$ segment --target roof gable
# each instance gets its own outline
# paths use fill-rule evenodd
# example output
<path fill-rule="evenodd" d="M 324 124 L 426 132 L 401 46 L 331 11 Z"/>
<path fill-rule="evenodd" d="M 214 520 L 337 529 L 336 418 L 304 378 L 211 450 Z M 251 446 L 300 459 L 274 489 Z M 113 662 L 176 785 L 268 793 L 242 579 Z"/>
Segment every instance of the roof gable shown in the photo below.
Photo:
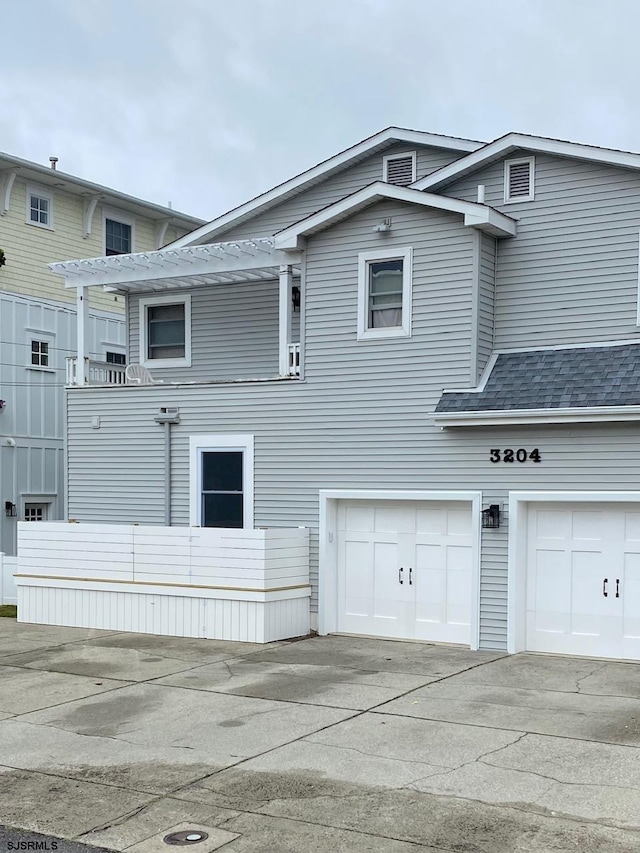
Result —
<path fill-rule="evenodd" d="M 436 191 L 490 163 L 508 156 L 515 151 L 524 149 L 534 152 L 585 160 L 606 165 L 611 165 L 640 170 L 640 154 L 565 141 L 516 133 L 509 133 L 423 178 L 418 180 L 411 185 L 414 189 Z"/>
<path fill-rule="evenodd" d="M 172 249 L 201 242 L 210 242 L 218 235 L 243 222 L 279 204 L 381 150 L 396 142 L 412 145 L 428 146 L 465 154 L 482 146 L 481 142 L 395 127 L 390 127 L 347 149 L 215 219 L 172 244 Z"/>
<path fill-rule="evenodd" d="M 464 225 L 478 228 L 496 236 L 515 236 L 516 221 L 486 205 L 451 198 L 418 191 L 381 182 L 376 182 L 335 203 L 287 228 L 275 235 L 276 249 L 291 250 L 302 248 L 307 237 L 319 232 L 379 201 L 389 199 L 457 213 L 464 216 Z"/>

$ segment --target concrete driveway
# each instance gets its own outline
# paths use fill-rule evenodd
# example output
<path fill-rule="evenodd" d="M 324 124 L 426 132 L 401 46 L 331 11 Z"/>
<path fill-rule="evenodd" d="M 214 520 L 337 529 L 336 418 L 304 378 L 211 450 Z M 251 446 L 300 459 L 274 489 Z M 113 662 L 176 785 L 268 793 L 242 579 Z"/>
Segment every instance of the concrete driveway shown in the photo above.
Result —
<path fill-rule="evenodd" d="M 192 827 L 208 833 L 208 839 L 190 848 L 201 853 L 223 848 L 226 853 L 361 853 L 406 853 L 425 850 L 494 853 L 563 851 L 617 853 L 640 851 L 640 665 L 583 659 L 471 652 L 462 648 L 339 637 L 316 638 L 263 646 L 27 625 L 0 618 L 0 822 L 128 853 L 154 853 L 171 849 L 161 840 L 168 832 Z"/>

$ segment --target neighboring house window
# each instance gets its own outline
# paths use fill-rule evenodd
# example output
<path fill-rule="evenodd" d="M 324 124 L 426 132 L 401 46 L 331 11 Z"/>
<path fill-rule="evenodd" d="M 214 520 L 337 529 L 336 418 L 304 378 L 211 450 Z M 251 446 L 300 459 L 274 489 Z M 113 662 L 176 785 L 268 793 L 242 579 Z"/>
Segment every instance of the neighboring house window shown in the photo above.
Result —
<path fill-rule="evenodd" d="M 505 161 L 504 186 L 504 199 L 505 203 L 510 203 L 524 201 L 529 201 L 534 199 L 534 158 L 523 158 Z"/>
<path fill-rule="evenodd" d="M 383 157 L 383 181 L 396 185 L 403 186 L 407 186 L 417 180 L 416 170 L 417 164 L 416 151 L 390 155 Z"/>
<path fill-rule="evenodd" d="M 30 224 L 50 229 L 53 227 L 53 199 L 51 194 L 38 188 L 33 188 L 27 187 L 27 201 L 26 222 Z"/>
<path fill-rule="evenodd" d="M 253 528 L 253 435 L 211 435 L 206 436 L 191 436 L 190 443 L 191 516 L 191 524 L 195 526 L 225 528 Z"/>
<path fill-rule="evenodd" d="M 409 337 L 411 332 L 412 248 L 401 248 L 396 250 L 365 252 L 358 255 L 358 339 L 397 337 Z"/>
<path fill-rule="evenodd" d="M 38 340 L 31 340 L 31 365 L 38 367 L 49 367 L 49 361 L 50 353 L 49 351 L 50 345 L 48 341 Z"/>
<path fill-rule="evenodd" d="M 47 517 L 48 504 L 44 503 L 25 503 L 24 508 L 24 521 L 45 521 Z"/>
<path fill-rule="evenodd" d="M 121 365 L 126 365 L 126 356 L 124 353 L 111 351 L 106 351 L 105 359 L 107 363 Z"/>
<path fill-rule="evenodd" d="M 132 225 L 106 217 L 105 220 L 105 255 L 112 255 L 127 254 L 132 252 Z"/>
<path fill-rule="evenodd" d="M 150 367 L 168 367 L 191 366 L 191 296 L 152 297 L 141 299 L 140 304 L 141 327 L 140 332 L 140 363 Z"/>

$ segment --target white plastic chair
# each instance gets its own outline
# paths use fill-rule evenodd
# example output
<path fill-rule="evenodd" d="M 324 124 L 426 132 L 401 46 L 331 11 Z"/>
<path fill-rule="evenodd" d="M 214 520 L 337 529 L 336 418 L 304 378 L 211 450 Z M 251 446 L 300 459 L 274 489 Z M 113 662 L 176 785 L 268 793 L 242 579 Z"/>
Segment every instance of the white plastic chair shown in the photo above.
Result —
<path fill-rule="evenodd" d="M 149 370 L 145 367 L 139 364 L 131 364 L 126 366 L 125 376 L 126 384 L 137 384 L 142 385 L 161 384 L 162 380 L 155 380 Z"/>

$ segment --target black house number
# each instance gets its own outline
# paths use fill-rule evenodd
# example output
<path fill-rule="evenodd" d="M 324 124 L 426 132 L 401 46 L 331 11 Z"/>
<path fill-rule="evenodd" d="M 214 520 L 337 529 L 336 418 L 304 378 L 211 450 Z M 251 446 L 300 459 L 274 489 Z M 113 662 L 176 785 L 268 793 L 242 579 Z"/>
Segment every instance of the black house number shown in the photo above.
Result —
<path fill-rule="evenodd" d="M 523 463 L 530 461 L 537 463 L 541 463 L 541 455 L 537 448 L 530 451 L 527 449 L 521 448 L 516 450 L 507 448 L 508 449 L 490 449 L 490 462 L 495 463 L 503 462 L 506 463 L 512 463 L 516 462 Z"/>

